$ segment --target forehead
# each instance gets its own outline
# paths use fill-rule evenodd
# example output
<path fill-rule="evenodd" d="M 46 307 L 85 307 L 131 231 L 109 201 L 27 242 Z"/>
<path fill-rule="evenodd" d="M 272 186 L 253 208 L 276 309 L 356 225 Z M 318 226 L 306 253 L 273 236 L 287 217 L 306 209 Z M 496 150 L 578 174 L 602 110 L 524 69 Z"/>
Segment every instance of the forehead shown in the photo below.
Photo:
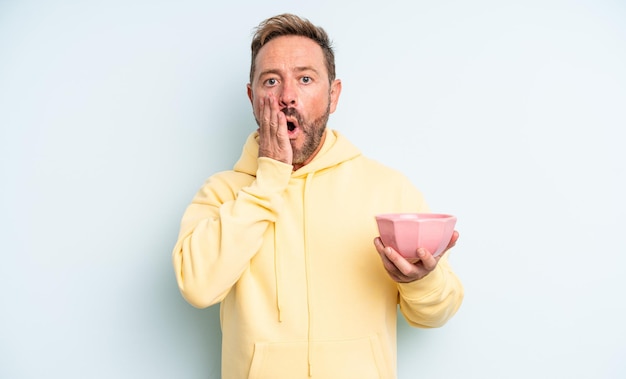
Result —
<path fill-rule="evenodd" d="M 316 42 L 309 38 L 301 36 L 280 36 L 271 40 L 260 49 L 256 59 L 256 71 L 255 75 L 268 70 L 284 71 L 289 71 L 300 68 L 307 67 L 313 68 L 322 74 L 326 74 L 324 55 L 322 49 Z"/>

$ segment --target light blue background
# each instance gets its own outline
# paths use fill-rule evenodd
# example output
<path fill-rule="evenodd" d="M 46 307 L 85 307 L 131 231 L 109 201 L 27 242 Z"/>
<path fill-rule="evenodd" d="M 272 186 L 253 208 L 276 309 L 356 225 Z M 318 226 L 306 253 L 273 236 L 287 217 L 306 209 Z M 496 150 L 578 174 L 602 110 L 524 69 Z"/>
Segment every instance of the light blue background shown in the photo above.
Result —
<path fill-rule="evenodd" d="M 593 0 L 344 2 L 336 1 L 196 1 L 4 1 L 0 1 L 0 242 L 0 378 L 219 378 L 220 336 L 217 307 L 199 311 L 186 304 L 177 291 L 170 259 L 182 212 L 204 180 L 215 171 L 232 168 L 247 134 L 256 128 L 245 92 L 249 66 L 249 43 L 253 27 L 264 18 L 286 11 L 300 14 L 325 27 L 335 41 L 338 70 L 344 89 L 331 123 L 370 156 L 406 172 L 426 196 L 433 210 L 457 214 L 461 239 L 449 259 L 466 286 L 466 301 L 457 316 L 440 330 L 418 330 L 399 324 L 399 378 L 626 378 L 624 197 L 626 104 L 626 6 L 623 1 Z"/>

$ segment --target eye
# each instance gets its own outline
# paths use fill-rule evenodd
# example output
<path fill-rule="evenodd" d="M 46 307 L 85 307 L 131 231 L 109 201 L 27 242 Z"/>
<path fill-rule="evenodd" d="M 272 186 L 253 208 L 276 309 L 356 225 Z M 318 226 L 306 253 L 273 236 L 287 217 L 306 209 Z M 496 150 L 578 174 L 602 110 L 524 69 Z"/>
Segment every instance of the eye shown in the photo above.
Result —
<path fill-rule="evenodd" d="M 307 84 L 312 82 L 312 78 L 308 76 L 305 76 L 301 78 L 302 83 Z"/>
<path fill-rule="evenodd" d="M 275 86 L 277 84 L 277 80 L 275 78 L 272 78 L 265 80 L 265 84 L 268 86 Z"/>

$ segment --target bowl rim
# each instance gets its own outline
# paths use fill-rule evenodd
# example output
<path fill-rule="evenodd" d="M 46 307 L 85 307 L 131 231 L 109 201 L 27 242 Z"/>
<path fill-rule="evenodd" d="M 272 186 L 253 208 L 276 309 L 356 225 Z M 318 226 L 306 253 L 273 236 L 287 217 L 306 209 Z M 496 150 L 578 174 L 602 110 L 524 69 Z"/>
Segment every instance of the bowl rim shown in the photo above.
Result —
<path fill-rule="evenodd" d="M 375 215 L 376 220 L 385 220 L 396 221 L 400 220 L 421 221 L 447 221 L 452 219 L 456 219 L 456 216 L 448 213 L 440 213 L 418 212 L 397 212 L 395 213 L 383 213 Z"/>

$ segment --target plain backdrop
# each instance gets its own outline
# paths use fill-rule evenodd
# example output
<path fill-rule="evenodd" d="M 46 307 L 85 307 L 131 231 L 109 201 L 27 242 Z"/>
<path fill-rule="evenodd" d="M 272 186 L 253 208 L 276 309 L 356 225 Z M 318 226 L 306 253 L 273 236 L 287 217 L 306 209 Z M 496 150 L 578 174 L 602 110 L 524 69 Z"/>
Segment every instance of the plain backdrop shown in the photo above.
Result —
<path fill-rule="evenodd" d="M 291 11 L 325 27 L 334 41 L 343 93 L 329 126 L 345 134 L 369 156 L 405 172 L 424 193 L 433 211 L 456 213 L 461 237 L 449 260 L 465 285 L 466 297 L 459 314 L 440 330 L 412 329 L 399 317 L 399 378 L 626 378 L 624 197 L 626 104 L 626 2 L 616 0 L 418 1 L 150 1 L 144 0 L 68 1 L 0 0 L 0 378 L 220 378 L 219 307 L 197 310 L 186 303 L 177 290 L 170 257 L 184 209 L 208 175 L 232 167 L 248 134 L 256 129 L 246 92 L 251 31 L 265 17 Z"/>

